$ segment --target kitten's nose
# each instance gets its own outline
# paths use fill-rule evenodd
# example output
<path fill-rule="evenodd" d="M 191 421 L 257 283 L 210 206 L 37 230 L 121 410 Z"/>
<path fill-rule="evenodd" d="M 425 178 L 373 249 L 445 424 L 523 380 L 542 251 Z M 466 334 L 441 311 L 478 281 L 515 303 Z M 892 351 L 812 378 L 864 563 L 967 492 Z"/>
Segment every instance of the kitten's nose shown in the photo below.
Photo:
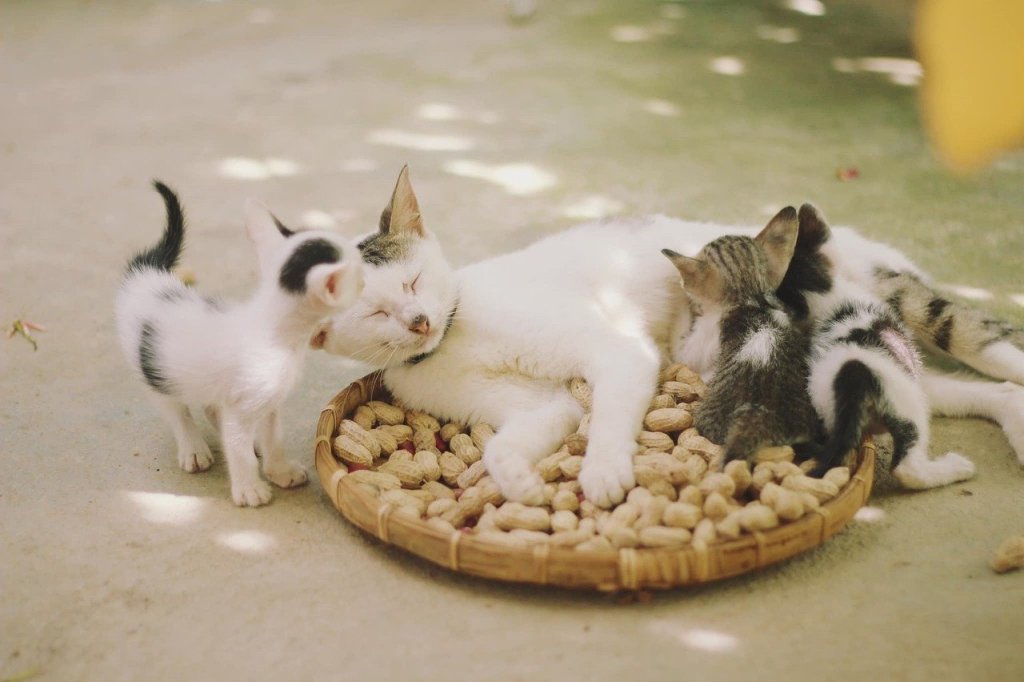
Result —
<path fill-rule="evenodd" d="M 429 320 L 425 314 L 420 314 L 414 317 L 408 327 L 409 331 L 413 332 L 417 334 L 425 335 L 429 332 L 430 328 Z"/>

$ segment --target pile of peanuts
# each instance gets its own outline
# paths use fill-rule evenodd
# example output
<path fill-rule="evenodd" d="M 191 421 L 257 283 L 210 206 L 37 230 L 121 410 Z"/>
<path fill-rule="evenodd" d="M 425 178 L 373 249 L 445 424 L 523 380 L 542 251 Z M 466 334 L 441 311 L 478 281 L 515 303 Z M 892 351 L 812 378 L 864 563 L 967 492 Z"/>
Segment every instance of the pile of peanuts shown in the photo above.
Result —
<path fill-rule="evenodd" d="M 763 531 L 796 520 L 837 495 L 851 478 L 848 467 L 833 468 L 821 479 L 809 477 L 793 460 L 794 452 L 789 446 L 761 449 L 752 470 L 747 461 L 730 461 L 722 467 L 723 449 L 700 435 L 693 426 L 692 411 L 707 389 L 698 375 L 679 363 L 661 371 L 660 390 L 647 412 L 634 459 L 636 486 L 616 508 L 604 511 L 583 497 L 578 479 L 586 449 L 591 405 L 590 387 L 581 379 L 572 380 L 569 390 L 587 411 L 576 432 L 568 436 L 558 451 L 540 460 L 535 468 L 545 482 L 543 506 L 506 502 L 481 461 L 482 450 L 495 431 L 488 425 L 442 424 L 432 416 L 380 401 L 369 401 L 339 425 L 333 444 L 335 456 L 347 466 L 351 482 L 393 507 L 393 513 L 424 520 L 427 525 L 448 532 L 461 531 L 487 541 L 508 546 L 527 546 L 540 543 L 586 551 L 641 547 L 705 546 L 716 541 L 739 538 L 745 532 Z"/>

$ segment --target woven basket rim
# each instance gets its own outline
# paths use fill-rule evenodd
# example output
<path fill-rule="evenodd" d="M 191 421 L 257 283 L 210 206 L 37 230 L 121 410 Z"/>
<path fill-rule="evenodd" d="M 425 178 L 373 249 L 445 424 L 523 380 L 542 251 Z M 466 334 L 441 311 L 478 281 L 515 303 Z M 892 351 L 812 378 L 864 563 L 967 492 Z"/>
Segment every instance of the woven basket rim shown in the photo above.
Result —
<path fill-rule="evenodd" d="M 839 494 L 812 512 L 768 531 L 745 534 L 738 539 L 716 542 L 702 548 L 690 545 L 679 548 L 635 548 L 586 552 L 546 545 L 512 547 L 491 542 L 458 530 L 448 533 L 428 525 L 424 520 L 393 514 L 394 509 L 347 479 L 347 468 L 334 457 L 331 446 L 338 424 L 365 401 L 389 398 L 378 371 L 362 377 L 338 392 L 321 412 L 317 425 L 314 453 L 317 475 L 333 504 L 347 520 L 371 535 L 452 570 L 497 580 L 604 590 L 666 588 L 706 583 L 763 568 L 819 546 L 844 527 L 870 495 L 874 475 L 875 445 L 867 438 L 859 450 L 855 470 Z"/>

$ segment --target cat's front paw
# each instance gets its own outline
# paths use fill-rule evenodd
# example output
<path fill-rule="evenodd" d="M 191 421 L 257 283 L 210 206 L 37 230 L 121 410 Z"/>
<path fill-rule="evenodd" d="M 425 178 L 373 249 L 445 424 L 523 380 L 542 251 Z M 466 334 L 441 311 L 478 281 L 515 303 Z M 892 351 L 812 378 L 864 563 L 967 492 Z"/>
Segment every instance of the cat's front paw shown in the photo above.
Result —
<path fill-rule="evenodd" d="M 178 451 L 178 463 L 183 470 L 190 473 L 195 473 L 208 470 L 212 465 L 214 461 L 212 453 L 208 445 L 204 441 L 196 440 L 187 448 Z"/>
<path fill-rule="evenodd" d="M 510 454 L 502 456 L 485 450 L 484 457 L 484 464 L 488 473 L 498 486 L 503 496 L 507 500 L 533 506 L 544 504 L 544 481 L 536 472 L 532 470 L 525 459 L 519 456 Z"/>
<path fill-rule="evenodd" d="M 594 457 L 588 452 L 584 459 L 578 479 L 585 497 L 599 507 L 607 508 L 622 502 L 627 492 L 635 486 L 635 481 L 631 453 L 620 457 Z"/>
<path fill-rule="evenodd" d="M 256 507 L 261 506 L 270 502 L 272 498 L 272 492 L 270 486 L 264 481 L 258 479 L 254 481 L 243 483 L 231 483 L 231 489 L 232 497 L 235 504 L 242 507 Z"/>
<path fill-rule="evenodd" d="M 299 486 L 305 484 L 308 480 L 307 472 L 301 465 L 294 461 L 290 460 L 283 460 L 281 466 L 273 469 L 264 467 L 264 476 L 280 488 L 289 488 Z"/>

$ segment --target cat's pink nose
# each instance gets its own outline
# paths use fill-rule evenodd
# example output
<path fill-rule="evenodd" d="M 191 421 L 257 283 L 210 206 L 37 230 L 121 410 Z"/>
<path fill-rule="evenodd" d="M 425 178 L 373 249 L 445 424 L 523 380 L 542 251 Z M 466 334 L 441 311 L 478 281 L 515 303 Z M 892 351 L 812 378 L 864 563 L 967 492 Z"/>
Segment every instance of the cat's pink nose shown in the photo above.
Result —
<path fill-rule="evenodd" d="M 426 315 L 421 314 L 414 317 L 408 327 L 409 331 L 418 334 L 425 335 L 429 332 L 430 328 L 429 320 Z"/>

